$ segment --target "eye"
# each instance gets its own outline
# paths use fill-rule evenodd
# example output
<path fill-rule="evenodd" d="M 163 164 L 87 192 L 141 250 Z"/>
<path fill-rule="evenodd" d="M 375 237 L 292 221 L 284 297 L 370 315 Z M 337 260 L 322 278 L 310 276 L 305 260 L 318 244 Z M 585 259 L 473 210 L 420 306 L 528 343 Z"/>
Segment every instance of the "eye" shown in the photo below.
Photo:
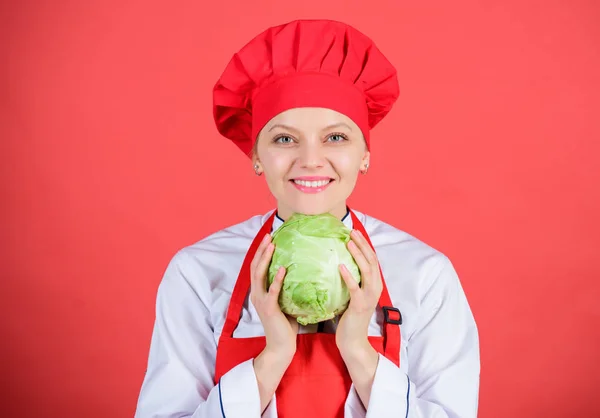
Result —
<path fill-rule="evenodd" d="M 348 139 L 346 135 L 339 133 L 333 133 L 335 134 L 331 134 L 328 138 L 331 142 L 342 142 Z"/>
<path fill-rule="evenodd" d="M 288 144 L 293 142 L 293 138 L 289 137 L 291 136 L 284 135 L 280 135 L 282 136 L 279 136 L 274 139 L 274 142 L 284 144 Z"/>

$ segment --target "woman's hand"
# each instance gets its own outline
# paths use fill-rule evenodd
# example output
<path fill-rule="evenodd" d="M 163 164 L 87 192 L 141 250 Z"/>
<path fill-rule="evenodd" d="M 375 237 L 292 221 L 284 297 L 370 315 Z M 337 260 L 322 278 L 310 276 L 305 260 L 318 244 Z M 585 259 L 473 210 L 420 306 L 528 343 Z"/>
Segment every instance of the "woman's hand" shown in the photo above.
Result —
<path fill-rule="evenodd" d="M 274 250 L 274 246 L 271 241 L 271 236 L 267 234 L 257 249 L 256 253 L 250 267 L 251 273 L 251 280 L 250 301 L 255 307 L 264 329 L 266 342 L 265 348 L 254 360 L 254 368 L 258 383 L 261 402 L 261 414 L 266 408 L 279 384 L 283 375 L 291 362 L 296 350 L 296 338 L 298 331 L 298 324 L 296 320 L 287 316 L 281 311 L 278 301 L 279 295 L 285 274 L 285 269 L 281 266 L 267 292 L 267 273 Z"/>
<path fill-rule="evenodd" d="M 348 307 L 341 317 L 336 330 L 336 344 L 347 367 L 358 394 L 366 408 L 368 404 L 372 385 L 378 362 L 378 354 L 368 340 L 368 326 L 378 304 L 383 287 L 377 256 L 364 236 L 358 230 L 353 230 L 348 245 L 348 249 L 359 267 L 361 274 L 362 287 L 357 283 L 345 266 L 340 266 L 340 272 L 350 292 L 350 302 Z"/>
<path fill-rule="evenodd" d="M 352 230 L 351 239 L 347 245 L 350 252 L 357 264 L 361 274 L 362 287 L 358 284 L 344 265 L 340 265 L 340 272 L 350 293 L 350 299 L 349 306 L 343 314 L 337 327 L 336 336 L 336 342 L 341 352 L 347 352 L 369 344 L 368 339 L 368 326 L 379 301 L 383 286 L 377 256 L 363 235 L 358 230 Z"/>

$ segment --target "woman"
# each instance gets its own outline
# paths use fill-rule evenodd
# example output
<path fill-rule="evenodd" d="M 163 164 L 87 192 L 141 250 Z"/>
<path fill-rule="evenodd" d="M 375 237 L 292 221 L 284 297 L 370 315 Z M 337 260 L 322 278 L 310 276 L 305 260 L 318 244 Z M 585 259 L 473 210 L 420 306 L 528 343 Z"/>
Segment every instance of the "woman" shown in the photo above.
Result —
<path fill-rule="evenodd" d="M 296 21 L 266 30 L 241 49 L 233 58 L 214 88 L 214 116 L 219 132 L 248 154 L 257 175 L 263 175 L 278 203 L 275 210 L 225 229 L 177 252 L 168 267 L 158 291 L 156 318 L 146 374 L 137 406 L 137 418 L 164 417 L 353 417 L 477 417 L 479 377 L 479 351 L 477 327 L 455 271 L 446 256 L 388 224 L 345 206 L 360 173 L 368 172 L 370 131 L 389 111 L 399 95 L 395 69 L 367 37 L 339 21 Z M 347 247 L 361 270 L 362 282 L 359 287 L 342 265 L 339 270 L 351 293 L 348 309 L 337 320 L 304 327 L 282 313 L 277 301 L 286 273 L 282 268 L 267 291 L 266 274 L 274 249 L 270 234 L 295 212 L 307 214 L 332 213 L 354 232 Z"/>

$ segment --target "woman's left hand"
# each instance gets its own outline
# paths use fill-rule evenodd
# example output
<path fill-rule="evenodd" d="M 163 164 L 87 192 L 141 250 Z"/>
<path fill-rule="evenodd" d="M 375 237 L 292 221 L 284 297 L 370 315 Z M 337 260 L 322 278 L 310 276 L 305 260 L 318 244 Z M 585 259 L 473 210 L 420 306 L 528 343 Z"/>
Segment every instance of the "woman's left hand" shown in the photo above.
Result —
<path fill-rule="evenodd" d="M 345 363 L 360 399 L 367 408 L 369 402 L 371 390 L 379 359 L 379 355 L 368 340 L 368 330 L 371 318 L 378 304 L 383 287 L 377 256 L 364 236 L 358 230 L 353 230 L 348 245 L 349 250 L 360 270 L 362 285 L 357 283 L 345 266 L 340 266 L 340 272 L 350 292 L 350 301 L 348 307 L 341 317 L 336 330 L 336 344 Z"/>
<path fill-rule="evenodd" d="M 352 230 L 351 239 L 347 245 L 350 252 L 360 269 L 362 285 L 359 285 L 345 266 L 340 265 L 340 272 L 350 293 L 350 301 L 348 307 L 341 317 L 337 326 L 336 341 L 338 348 L 343 355 L 357 349 L 365 349 L 369 344 L 367 336 L 370 321 L 379 301 L 383 286 L 377 256 L 364 236 L 358 230 Z"/>

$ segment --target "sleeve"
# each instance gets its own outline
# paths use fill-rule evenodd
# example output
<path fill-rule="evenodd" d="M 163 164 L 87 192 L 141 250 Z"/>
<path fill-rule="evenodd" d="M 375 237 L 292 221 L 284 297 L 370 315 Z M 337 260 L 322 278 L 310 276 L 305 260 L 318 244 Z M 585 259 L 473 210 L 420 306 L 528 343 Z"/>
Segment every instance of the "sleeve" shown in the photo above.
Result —
<path fill-rule="evenodd" d="M 424 289 L 417 327 L 408 344 L 409 369 L 407 374 L 384 356 L 380 354 L 372 389 L 369 404 L 366 410 L 362 404 L 355 389 L 351 388 L 345 407 L 345 418 L 399 418 L 476 418 L 478 408 L 480 373 L 480 359 L 478 329 L 458 277 L 448 258 L 444 256 L 438 267 L 433 281 Z"/>
<path fill-rule="evenodd" d="M 209 418 L 222 417 L 233 418 L 260 417 L 260 399 L 252 359 L 238 365 L 222 377 L 218 386 L 213 383 L 216 357 L 216 346 L 207 303 L 201 292 L 195 291 L 188 280 L 193 276 L 193 263 L 185 252 L 181 251 L 174 256 L 167 268 L 157 292 L 156 315 L 150 346 L 147 368 L 138 399 L 135 418 Z M 263 414 L 262 418 L 277 418 L 274 398 Z"/>

